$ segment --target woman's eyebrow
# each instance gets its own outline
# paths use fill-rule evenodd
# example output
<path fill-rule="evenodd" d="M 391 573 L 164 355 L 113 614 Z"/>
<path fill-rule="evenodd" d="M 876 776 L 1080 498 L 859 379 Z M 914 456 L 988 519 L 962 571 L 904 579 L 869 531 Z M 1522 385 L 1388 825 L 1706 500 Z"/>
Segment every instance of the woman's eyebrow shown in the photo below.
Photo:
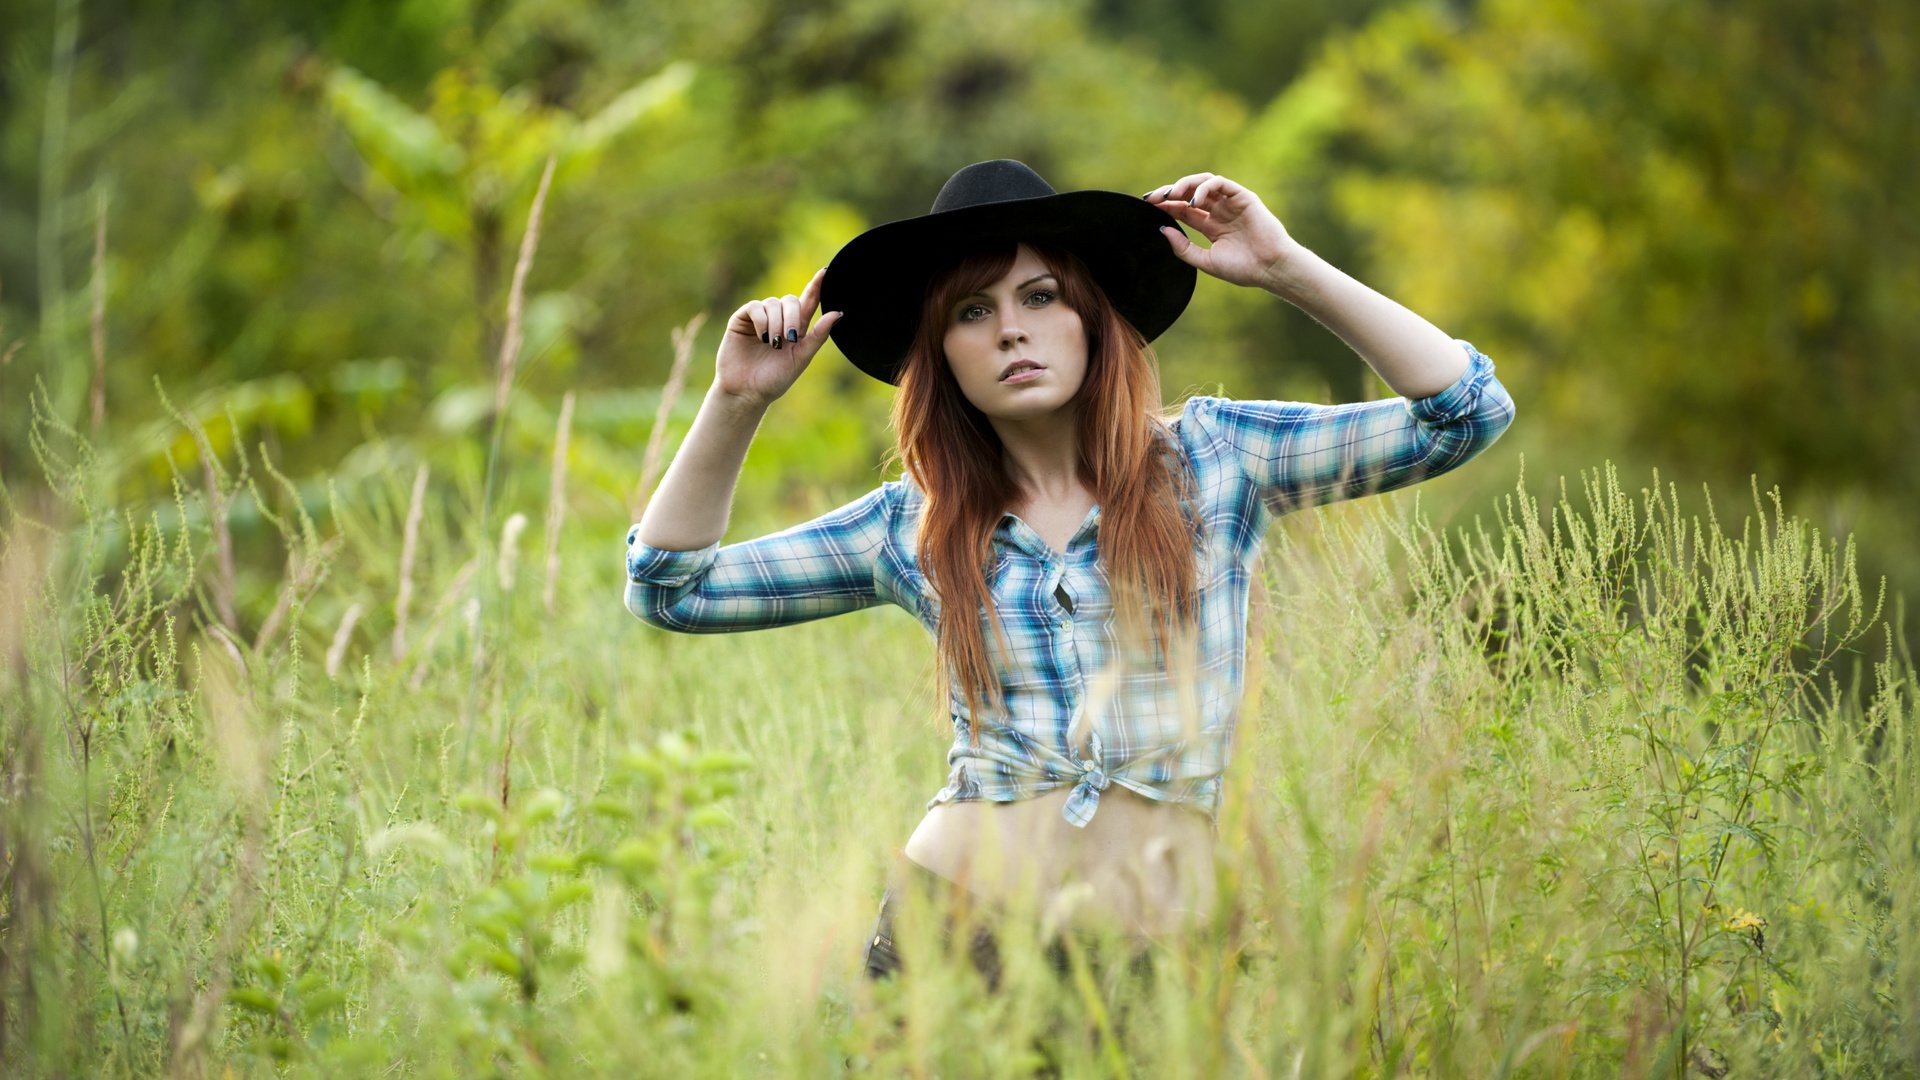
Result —
<path fill-rule="evenodd" d="M 1045 280 L 1052 279 L 1056 276 L 1048 272 L 1028 279 L 1015 287 L 1016 291 Z M 962 299 L 972 299 L 978 297 L 984 297 L 988 294 L 981 290 L 970 294 Z"/>

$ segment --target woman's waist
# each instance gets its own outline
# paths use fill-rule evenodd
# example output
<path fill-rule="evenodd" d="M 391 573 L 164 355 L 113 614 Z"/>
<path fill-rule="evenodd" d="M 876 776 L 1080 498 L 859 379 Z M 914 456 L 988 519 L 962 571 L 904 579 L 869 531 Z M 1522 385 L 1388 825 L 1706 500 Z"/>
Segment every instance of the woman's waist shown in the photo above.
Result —
<path fill-rule="evenodd" d="M 1153 934 L 1183 924 L 1211 899 L 1213 888 L 1213 824 L 1204 811 L 1192 805 L 1156 801 L 1114 784 L 1102 795 L 1097 811 L 1083 828 L 1069 823 L 1061 811 L 1073 790 L 1069 784 L 1013 803 L 972 800 L 939 803 L 930 810 L 904 848 L 905 857 L 987 899 L 1002 902 L 1031 899 L 1070 923 L 1113 923 Z"/>

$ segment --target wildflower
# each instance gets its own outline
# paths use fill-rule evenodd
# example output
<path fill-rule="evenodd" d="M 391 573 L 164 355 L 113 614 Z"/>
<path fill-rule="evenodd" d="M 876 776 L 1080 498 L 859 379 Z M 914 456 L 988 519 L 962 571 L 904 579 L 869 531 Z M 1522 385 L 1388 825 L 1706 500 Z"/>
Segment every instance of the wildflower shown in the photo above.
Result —
<path fill-rule="evenodd" d="M 1746 932 L 1750 934 L 1750 938 L 1755 947 L 1763 949 L 1765 944 L 1764 929 L 1767 924 L 1766 919 L 1759 914 L 1737 909 L 1735 914 L 1724 922 L 1724 928 L 1730 932 Z"/>

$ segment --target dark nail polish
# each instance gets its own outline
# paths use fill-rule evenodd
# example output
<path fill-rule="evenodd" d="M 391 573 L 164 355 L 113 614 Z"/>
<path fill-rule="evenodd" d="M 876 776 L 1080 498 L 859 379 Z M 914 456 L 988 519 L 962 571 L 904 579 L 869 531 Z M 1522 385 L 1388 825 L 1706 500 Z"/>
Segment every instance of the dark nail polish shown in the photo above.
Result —
<path fill-rule="evenodd" d="M 772 341 L 772 347 L 775 349 L 780 349 L 783 343 L 782 339 L 776 338 Z"/>
<path fill-rule="evenodd" d="M 797 342 L 799 338 L 799 332 L 795 329 L 790 328 L 787 332 L 787 340 L 791 342 Z"/>
<path fill-rule="evenodd" d="M 769 334 L 766 332 L 761 332 L 760 336 L 763 343 L 769 343 L 771 339 Z"/>

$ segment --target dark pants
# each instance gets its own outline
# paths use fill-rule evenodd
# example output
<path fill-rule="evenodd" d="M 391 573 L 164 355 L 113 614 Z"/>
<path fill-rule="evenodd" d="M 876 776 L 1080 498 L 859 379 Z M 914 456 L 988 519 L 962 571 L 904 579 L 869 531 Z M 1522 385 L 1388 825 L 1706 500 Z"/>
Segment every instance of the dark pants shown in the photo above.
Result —
<path fill-rule="evenodd" d="M 883 894 L 878 917 L 865 945 L 865 968 L 869 979 L 886 979 L 903 969 L 894 936 L 894 918 L 902 899 L 898 887 L 889 886 Z M 1001 981 L 1000 947 L 990 925 L 991 919 L 983 913 L 973 918 L 967 952 L 973 967 L 983 976 L 990 992 L 997 991 Z M 967 898 L 963 887 L 909 860 L 903 860 L 910 884 L 904 887 L 916 890 L 922 899 L 946 898 L 950 903 Z M 1071 975 L 1071 958 L 1065 942 L 1057 936 L 1046 946 L 1046 957 L 1055 974 L 1064 979 Z M 1142 950 L 1126 959 L 1131 973 L 1150 983 L 1153 971 L 1152 953 Z M 1102 966 L 1097 944 L 1083 936 L 1075 940 L 1096 971 Z M 943 942 L 951 948 L 957 917 L 950 909 L 941 930 Z"/>

